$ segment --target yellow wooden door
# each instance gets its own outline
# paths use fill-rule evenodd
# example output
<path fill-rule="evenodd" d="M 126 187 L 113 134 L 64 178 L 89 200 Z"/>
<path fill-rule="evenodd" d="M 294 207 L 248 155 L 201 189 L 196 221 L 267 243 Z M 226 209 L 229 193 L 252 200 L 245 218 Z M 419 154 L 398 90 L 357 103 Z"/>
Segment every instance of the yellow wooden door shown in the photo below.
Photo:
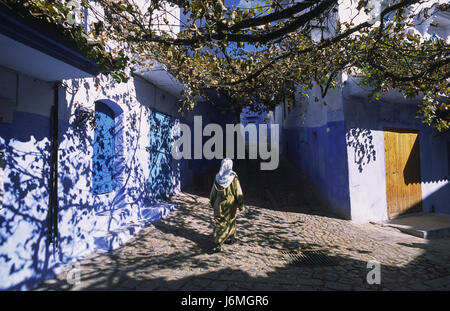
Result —
<path fill-rule="evenodd" d="M 419 136 L 418 131 L 398 129 L 384 129 L 385 148 L 386 178 L 387 202 L 389 219 L 400 215 L 422 211 L 422 197 L 421 186 L 420 163 L 420 155 Z"/>

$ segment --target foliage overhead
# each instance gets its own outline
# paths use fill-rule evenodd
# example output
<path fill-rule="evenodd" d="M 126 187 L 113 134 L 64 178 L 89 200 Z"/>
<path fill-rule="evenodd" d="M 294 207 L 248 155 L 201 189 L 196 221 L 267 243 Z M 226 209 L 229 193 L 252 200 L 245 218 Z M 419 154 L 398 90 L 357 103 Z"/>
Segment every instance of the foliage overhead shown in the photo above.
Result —
<path fill-rule="evenodd" d="M 0 0 L 9 5 L 19 5 L 37 17 L 63 26 L 71 35 L 85 55 L 96 60 L 100 69 L 111 74 L 118 81 L 125 81 L 130 73 L 127 68 L 140 71 L 150 69 L 153 62 L 159 62 L 187 86 L 180 109 L 193 108 L 197 99 L 213 89 L 229 100 L 237 111 L 248 104 L 258 110 L 261 102 L 267 110 L 285 101 L 292 103 L 295 92 L 305 93 L 315 85 L 320 85 L 321 97 L 315 100 L 323 103 L 327 92 L 338 85 L 342 73 L 360 77 L 360 83 L 371 88 L 371 99 L 378 100 L 381 93 L 397 88 L 406 98 L 422 98 L 419 114 L 424 122 L 442 131 L 450 129 L 450 71 L 450 50 L 448 42 L 436 37 L 431 39 L 422 37 L 413 27 L 432 21 L 436 14 L 446 17 L 450 16 L 450 5 L 444 1 L 410 0 L 262 0 L 233 2 L 221 0 L 122 0 L 72 1 L 34 0 L 22 1 Z M 80 18 L 89 11 L 89 24 L 86 30 L 74 17 L 82 6 Z M 350 11 L 350 18 L 339 18 Z M 175 7 L 181 8 L 181 14 L 176 14 Z M 440 27 L 433 22 L 430 27 Z"/>

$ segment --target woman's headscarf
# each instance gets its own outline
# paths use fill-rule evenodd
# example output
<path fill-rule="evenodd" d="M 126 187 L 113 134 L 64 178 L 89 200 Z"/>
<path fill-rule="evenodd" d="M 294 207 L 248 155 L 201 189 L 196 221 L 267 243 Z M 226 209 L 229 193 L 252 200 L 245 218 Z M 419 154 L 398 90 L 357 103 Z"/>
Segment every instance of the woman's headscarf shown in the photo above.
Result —
<path fill-rule="evenodd" d="M 222 187 L 226 188 L 231 184 L 233 180 L 236 175 L 236 173 L 232 170 L 233 164 L 232 160 L 228 158 L 226 158 L 222 160 L 220 169 L 218 173 L 216 175 L 216 179 L 217 183 L 221 185 Z"/>

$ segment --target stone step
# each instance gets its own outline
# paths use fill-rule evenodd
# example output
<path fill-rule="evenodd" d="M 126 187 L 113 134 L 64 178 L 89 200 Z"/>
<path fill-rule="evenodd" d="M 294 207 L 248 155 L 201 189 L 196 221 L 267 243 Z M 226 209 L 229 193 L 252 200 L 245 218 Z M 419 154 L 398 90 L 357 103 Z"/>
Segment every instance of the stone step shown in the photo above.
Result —
<path fill-rule="evenodd" d="M 409 216 L 405 216 L 393 219 L 386 222 L 382 223 L 382 225 L 387 226 L 398 229 L 402 232 L 422 238 L 427 239 L 431 239 L 443 237 L 450 237 L 450 215 L 446 214 L 441 214 L 431 213 L 429 214 L 415 215 Z"/>
<path fill-rule="evenodd" d="M 124 212 L 119 210 L 112 213 L 100 213 L 97 215 L 99 227 L 93 234 L 94 241 L 97 248 L 106 251 L 111 251 L 121 246 L 129 240 L 141 230 L 150 223 L 165 217 L 172 211 L 177 208 L 175 204 L 163 203 L 158 203 L 150 207 L 141 208 L 138 216 L 125 219 L 120 219 Z M 109 231 L 107 225 L 108 221 L 115 224 L 113 227 L 109 225 Z M 111 222 L 111 217 L 116 220 Z"/>

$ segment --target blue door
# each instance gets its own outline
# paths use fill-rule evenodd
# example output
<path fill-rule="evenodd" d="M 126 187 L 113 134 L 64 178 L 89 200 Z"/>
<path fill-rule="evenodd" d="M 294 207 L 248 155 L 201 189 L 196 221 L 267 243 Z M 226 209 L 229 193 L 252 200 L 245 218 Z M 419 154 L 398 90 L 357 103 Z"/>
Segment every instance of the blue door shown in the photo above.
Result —
<path fill-rule="evenodd" d="M 173 123 L 170 116 L 155 111 L 151 111 L 150 116 L 150 180 L 149 180 L 152 197 L 167 197 L 172 191 L 172 177 L 171 162 L 172 158 L 171 153 L 171 149 L 173 140 L 172 131 L 172 125 Z"/>
<path fill-rule="evenodd" d="M 114 141 L 115 126 L 114 119 L 114 113 L 108 106 L 98 101 L 95 106 L 95 121 L 96 127 L 94 135 L 93 175 L 93 189 L 94 193 L 99 194 L 111 192 L 114 188 L 113 175 L 115 146 Z"/>

